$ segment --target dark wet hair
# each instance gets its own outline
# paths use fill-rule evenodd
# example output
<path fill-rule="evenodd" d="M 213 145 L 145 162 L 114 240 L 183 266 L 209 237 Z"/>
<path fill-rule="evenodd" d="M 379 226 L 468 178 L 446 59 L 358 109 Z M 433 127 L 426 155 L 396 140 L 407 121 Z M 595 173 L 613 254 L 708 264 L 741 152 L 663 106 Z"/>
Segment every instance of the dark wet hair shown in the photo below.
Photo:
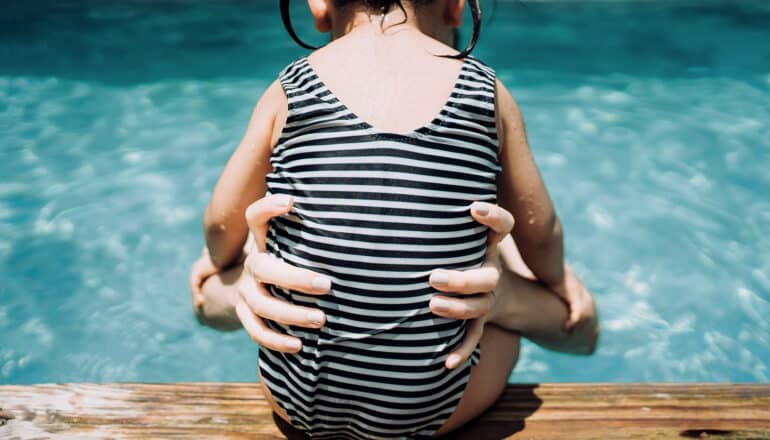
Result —
<path fill-rule="evenodd" d="M 473 29 L 471 39 L 467 47 L 458 54 L 454 55 L 442 55 L 442 57 L 460 59 L 467 57 L 475 46 L 480 33 L 481 23 L 481 10 L 479 0 L 467 0 L 471 10 L 473 25 Z M 401 10 L 405 12 L 403 5 L 401 0 L 334 0 L 335 4 L 342 7 L 356 3 L 362 3 L 364 7 L 368 10 L 387 12 L 394 5 L 398 6 Z M 317 47 L 308 44 L 301 40 L 294 30 L 291 22 L 289 4 L 291 0 L 280 0 L 280 8 L 282 20 L 285 27 L 292 39 L 302 47 L 308 49 L 317 49 Z M 414 4 L 429 3 L 431 0 L 411 0 Z"/>

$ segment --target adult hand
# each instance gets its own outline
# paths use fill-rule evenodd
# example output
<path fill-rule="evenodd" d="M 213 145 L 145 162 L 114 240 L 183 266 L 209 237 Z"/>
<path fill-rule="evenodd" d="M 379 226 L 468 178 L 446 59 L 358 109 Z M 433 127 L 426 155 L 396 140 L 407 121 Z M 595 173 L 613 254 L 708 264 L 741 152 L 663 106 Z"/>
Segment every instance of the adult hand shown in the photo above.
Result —
<path fill-rule="evenodd" d="M 512 230 L 514 223 L 513 216 L 506 210 L 496 205 L 482 202 L 474 202 L 471 206 L 471 215 L 476 221 L 489 227 L 488 244 L 485 260 L 480 268 L 463 271 L 436 269 L 430 275 L 430 284 L 439 291 L 463 294 L 468 296 L 453 297 L 437 294 L 430 300 L 430 308 L 434 314 L 448 318 L 471 320 L 470 326 L 463 341 L 447 358 L 444 365 L 448 368 L 455 368 L 469 357 L 482 337 L 484 326 L 490 318 L 495 307 L 496 296 L 493 292 L 500 278 L 501 268 L 498 245 Z"/>
<path fill-rule="evenodd" d="M 270 218 L 290 212 L 293 200 L 288 196 L 279 194 L 267 196 L 250 205 L 246 212 L 246 219 L 254 239 L 254 246 L 249 252 L 244 264 L 244 272 L 238 287 L 239 298 L 236 304 L 236 313 L 245 330 L 256 343 L 275 351 L 294 353 L 301 351 L 302 343 L 300 339 L 273 331 L 266 324 L 263 319 L 268 319 L 282 324 L 310 328 L 321 328 L 325 323 L 325 314 L 320 310 L 292 304 L 270 295 L 263 283 L 271 284 L 312 295 L 322 295 L 328 293 L 332 283 L 327 277 L 308 270 L 295 267 L 278 259 L 267 252 L 265 243 Z"/>

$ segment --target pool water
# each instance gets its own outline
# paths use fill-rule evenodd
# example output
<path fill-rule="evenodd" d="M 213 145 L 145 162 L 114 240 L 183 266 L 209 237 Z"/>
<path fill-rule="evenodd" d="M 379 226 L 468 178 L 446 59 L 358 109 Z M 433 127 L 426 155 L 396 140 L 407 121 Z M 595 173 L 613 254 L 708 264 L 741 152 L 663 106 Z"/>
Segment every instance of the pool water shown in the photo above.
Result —
<path fill-rule="evenodd" d="M 272 3 L 239 1 L 167 2 L 29 2 L 5 7 L 0 21 L 0 383 L 91 381 L 256 381 L 257 346 L 242 332 L 224 334 L 198 326 L 191 313 L 187 283 L 188 267 L 202 249 L 202 213 L 218 174 L 241 136 L 256 99 L 284 65 L 304 53 L 286 37 Z M 600 349 L 589 358 L 555 354 L 526 343 L 511 381 L 767 381 L 770 376 L 770 50 L 770 7 L 759 1 L 567 2 L 497 2 L 475 54 L 493 66 L 518 100 L 526 120 L 531 146 L 564 224 L 567 255 L 598 301 L 603 327 Z M 313 40 L 309 20 L 301 21 L 301 2 L 295 2 L 299 32 Z"/>

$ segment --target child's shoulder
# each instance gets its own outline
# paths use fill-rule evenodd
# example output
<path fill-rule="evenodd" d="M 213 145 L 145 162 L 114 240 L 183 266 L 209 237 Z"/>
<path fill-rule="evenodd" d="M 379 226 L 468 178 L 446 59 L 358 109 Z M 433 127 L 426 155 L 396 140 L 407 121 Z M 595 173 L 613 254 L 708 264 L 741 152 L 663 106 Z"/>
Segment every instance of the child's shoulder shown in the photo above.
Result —
<path fill-rule="evenodd" d="M 277 78 L 277 83 L 282 84 L 301 73 L 303 70 L 307 70 L 307 56 L 303 55 L 295 59 L 289 63 L 283 68 L 279 72 Z"/>
<path fill-rule="evenodd" d="M 496 74 L 495 70 L 481 59 L 473 55 L 468 55 L 465 59 L 466 64 L 470 66 L 478 71 L 491 78 L 496 78 Z"/>

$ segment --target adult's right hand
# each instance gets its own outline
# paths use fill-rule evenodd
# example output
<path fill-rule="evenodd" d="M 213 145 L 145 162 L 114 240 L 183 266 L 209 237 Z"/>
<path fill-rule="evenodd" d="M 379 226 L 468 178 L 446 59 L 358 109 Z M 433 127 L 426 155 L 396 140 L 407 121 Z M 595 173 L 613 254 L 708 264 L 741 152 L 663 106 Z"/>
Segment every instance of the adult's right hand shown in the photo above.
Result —
<path fill-rule="evenodd" d="M 236 307 L 236 313 L 244 328 L 253 340 L 262 346 L 275 351 L 292 353 L 301 351 L 302 343 L 300 339 L 273 331 L 266 324 L 263 319 L 268 319 L 282 324 L 308 328 L 320 328 L 326 323 L 325 314 L 320 310 L 292 304 L 270 295 L 263 283 L 270 284 L 312 295 L 321 295 L 329 293 L 332 281 L 323 275 L 285 263 L 267 252 L 265 246 L 269 220 L 274 217 L 288 213 L 292 206 L 292 200 L 290 196 L 279 194 L 264 197 L 250 205 L 246 211 L 246 219 L 254 239 L 254 247 L 250 249 L 244 263 L 244 271 L 238 288 L 239 298 Z"/>

